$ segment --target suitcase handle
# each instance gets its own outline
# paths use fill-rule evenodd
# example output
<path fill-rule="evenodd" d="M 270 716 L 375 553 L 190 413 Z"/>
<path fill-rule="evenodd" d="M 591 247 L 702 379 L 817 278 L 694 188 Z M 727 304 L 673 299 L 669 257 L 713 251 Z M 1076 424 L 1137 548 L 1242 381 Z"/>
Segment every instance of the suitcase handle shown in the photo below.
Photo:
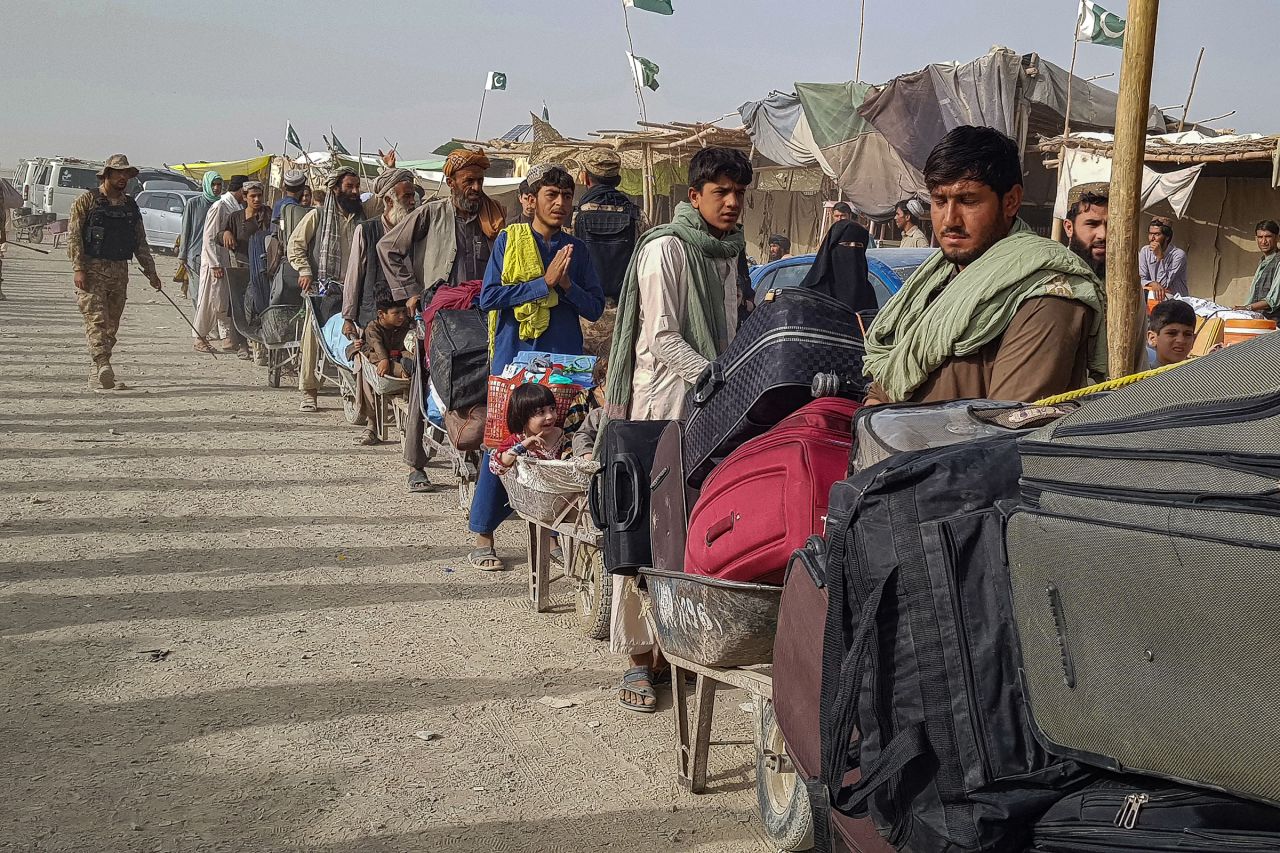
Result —
<path fill-rule="evenodd" d="M 737 518 L 737 514 L 731 511 L 726 517 L 712 524 L 707 530 L 704 537 L 705 545 L 710 548 L 714 542 L 724 535 L 730 532 L 734 529 Z"/>
<path fill-rule="evenodd" d="M 640 467 L 637 455 L 630 453 L 621 453 L 612 461 L 614 510 L 620 516 L 611 527 L 619 531 L 626 531 L 634 527 L 638 519 L 641 501 L 639 472 Z M 618 509 L 625 505 L 625 513 Z M 627 486 L 624 490 L 624 480 Z M 629 500 L 624 504 L 625 498 Z"/>
<path fill-rule="evenodd" d="M 693 388 L 692 399 L 695 405 L 700 407 L 705 405 L 725 384 L 724 367 L 717 362 L 713 361 L 703 370 Z"/>
<path fill-rule="evenodd" d="M 594 522 L 600 530 L 606 530 L 608 526 L 603 510 L 603 503 L 602 499 L 604 471 L 603 467 L 591 476 L 587 492 L 588 508 Z"/>

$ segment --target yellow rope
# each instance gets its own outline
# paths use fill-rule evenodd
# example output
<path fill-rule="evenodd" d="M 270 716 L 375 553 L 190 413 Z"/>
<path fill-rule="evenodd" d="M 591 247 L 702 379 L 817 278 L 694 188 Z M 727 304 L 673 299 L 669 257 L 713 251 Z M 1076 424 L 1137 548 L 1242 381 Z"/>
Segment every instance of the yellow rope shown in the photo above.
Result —
<path fill-rule="evenodd" d="M 1161 374 L 1187 363 L 1186 361 L 1167 365 L 1147 371 L 1122 377 L 1073 391 L 1038 400 L 1031 404 L 1035 406 L 1050 406 L 1074 400 L 1096 393 L 1114 390 L 1130 385 L 1144 379 Z"/>

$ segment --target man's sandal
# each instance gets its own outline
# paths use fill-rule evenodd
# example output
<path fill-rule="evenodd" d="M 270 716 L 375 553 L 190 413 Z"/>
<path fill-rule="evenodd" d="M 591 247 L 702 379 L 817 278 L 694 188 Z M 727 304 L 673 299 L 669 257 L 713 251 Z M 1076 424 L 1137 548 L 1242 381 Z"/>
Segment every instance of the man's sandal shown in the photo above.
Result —
<path fill-rule="evenodd" d="M 198 339 L 193 342 L 193 347 L 194 351 L 204 354 L 216 354 L 216 352 L 212 346 L 204 339 Z"/>
<path fill-rule="evenodd" d="M 299 405 L 299 411 L 305 413 L 315 413 L 318 409 L 317 396 L 304 393 L 301 401 Z"/>
<path fill-rule="evenodd" d="M 407 485 L 408 492 L 412 494 L 418 494 L 429 493 L 435 490 L 435 486 L 429 479 L 426 473 L 423 471 L 415 469 L 409 474 Z"/>
<path fill-rule="evenodd" d="M 647 714 L 655 713 L 657 709 L 657 699 L 656 692 L 653 686 L 654 676 L 650 668 L 643 666 L 638 666 L 625 671 L 618 689 L 618 700 L 621 707 L 631 712 Z M 642 700 L 647 699 L 653 700 L 652 704 L 630 702 L 625 698 L 627 694 L 641 696 Z M 641 683 L 645 683 L 644 687 L 636 686 Z"/>
<path fill-rule="evenodd" d="M 494 549 L 490 548 L 477 548 L 470 552 L 467 557 L 468 563 L 474 568 L 484 571 L 501 571 L 506 569 L 505 564 L 498 558 Z"/>

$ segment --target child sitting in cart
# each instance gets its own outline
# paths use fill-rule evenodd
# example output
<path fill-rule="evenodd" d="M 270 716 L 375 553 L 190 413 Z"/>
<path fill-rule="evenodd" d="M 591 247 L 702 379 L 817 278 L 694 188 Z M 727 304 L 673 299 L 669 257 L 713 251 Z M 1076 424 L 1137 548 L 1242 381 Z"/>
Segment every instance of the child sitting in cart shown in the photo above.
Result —
<path fill-rule="evenodd" d="M 604 387 L 607 374 L 608 360 L 607 356 L 600 356 L 595 363 L 592 374 L 593 387 L 582 392 L 574 401 L 565 418 L 565 430 L 571 434 L 572 455 L 576 457 L 593 458 L 595 445 L 603 421 L 604 409 Z"/>
<path fill-rule="evenodd" d="M 403 363 L 404 340 L 411 327 L 406 300 L 393 300 L 388 297 L 377 302 L 377 317 L 367 325 L 360 340 L 352 343 L 348 350 L 348 357 L 353 359 L 355 352 L 360 352 L 366 362 L 372 365 L 377 375 L 403 379 L 409 375 Z"/>
<path fill-rule="evenodd" d="M 364 363 L 371 367 L 379 382 L 383 379 L 406 379 L 412 367 L 412 359 L 403 352 L 405 338 L 411 327 L 406 300 L 392 300 L 389 295 L 380 297 L 376 303 L 377 315 L 365 328 L 361 339 L 352 343 L 347 350 L 348 359 L 354 359 L 358 352 Z M 369 425 L 354 443 L 359 446 L 373 446 L 382 442 L 376 424 L 375 393 L 388 393 L 387 387 L 374 387 L 375 381 L 367 378 L 362 367 L 357 374 L 360 401 Z"/>
<path fill-rule="evenodd" d="M 556 400 L 550 389 L 540 384 L 528 383 L 515 388 L 510 399 L 507 412 L 507 425 L 511 433 L 490 456 L 490 471 L 500 477 L 512 470 L 520 456 L 543 460 L 556 460 L 563 457 L 569 445 L 569 436 L 557 425 L 558 415 Z"/>

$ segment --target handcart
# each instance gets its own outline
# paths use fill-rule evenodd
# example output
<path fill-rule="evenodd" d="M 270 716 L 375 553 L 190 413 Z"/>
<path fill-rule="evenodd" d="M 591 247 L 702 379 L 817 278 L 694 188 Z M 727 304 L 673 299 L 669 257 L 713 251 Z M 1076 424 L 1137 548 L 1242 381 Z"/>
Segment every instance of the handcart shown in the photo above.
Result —
<path fill-rule="evenodd" d="M 329 318 L 323 297 L 310 293 L 306 298 L 311 309 L 306 311 L 309 327 L 306 332 L 316 337 L 319 353 L 315 369 L 316 387 L 322 387 L 327 383 L 334 385 L 338 388 L 346 421 L 354 426 L 366 426 L 367 417 L 360 404 L 359 385 L 354 365 L 346 359 L 345 353 L 335 352 L 325 339 L 324 328 Z"/>
<path fill-rule="evenodd" d="M 225 271 L 227 276 L 232 323 L 237 332 L 245 338 L 255 342 L 267 350 L 267 379 L 269 387 L 280 388 L 282 374 L 290 365 L 297 369 L 303 328 L 301 299 L 282 298 L 251 317 L 246 299 L 250 285 L 250 271 L 246 268 L 229 268 Z"/>
<path fill-rule="evenodd" d="M 591 475 L 600 467 L 597 462 L 584 459 L 554 461 L 520 458 L 515 469 L 502 478 L 511 506 L 528 525 L 529 591 L 531 602 L 538 613 L 548 610 L 551 579 L 552 551 L 557 536 L 563 554 L 564 576 L 575 590 L 575 607 L 582 632 L 589 638 L 603 640 L 609 637 L 613 578 L 604 569 L 602 546 L 603 535 L 596 526 L 587 508 L 587 491 Z"/>
<path fill-rule="evenodd" d="M 18 241 L 36 244 L 42 243 L 46 226 L 56 221 L 56 213 L 32 213 L 28 206 L 17 210 L 11 215 L 14 231 L 12 238 Z"/>
<path fill-rule="evenodd" d="M 459 507 L 465 513 L 469 513 L 482 459 L 480 451 L 460 451 L 453 446 L 443 422 L 436 413 L 430 411 L 429 400 L 429 385 L 424 376 L 421 360 L 417 360 L 415 374 L 407 381 L 419 383 L 417 398 L 420 402 L 420 412 L 424 425 L 421 442 L 428 459 L 440 458 L 446 462 L 457 481 Z M 413 398 L 411 394 L 409 398 L 397 397 L 392 402 L 395 419 L 400 432 L 402 442 L 410 440 L 409 431 L 405 428 Z M 415 344 L 420 349 L 422 345 L 421 328 Z"/>
<path fill-rule="evenodd" d="M 692 793 L 701 795 L 705 790 L 710 746 L 755 744 L 757 797 L 763 823 L 772 841 L 782 850 L 808 850 L 812 843 L 812 819 L 806 791 L 789 759 L 773 710 L 772 656 L 782 590 L 781 586 L 727 581 L 679 572 L 641 569 L 650 596 L 646 612 L 662 652 L 671 665 L 678 783 Z M 716 691 L 725 688 L 745 690 L 753 699 L 754 739 L 711 741 Z M 692 701 L 690 695 L 689 676 L 693 676 Z"/>

